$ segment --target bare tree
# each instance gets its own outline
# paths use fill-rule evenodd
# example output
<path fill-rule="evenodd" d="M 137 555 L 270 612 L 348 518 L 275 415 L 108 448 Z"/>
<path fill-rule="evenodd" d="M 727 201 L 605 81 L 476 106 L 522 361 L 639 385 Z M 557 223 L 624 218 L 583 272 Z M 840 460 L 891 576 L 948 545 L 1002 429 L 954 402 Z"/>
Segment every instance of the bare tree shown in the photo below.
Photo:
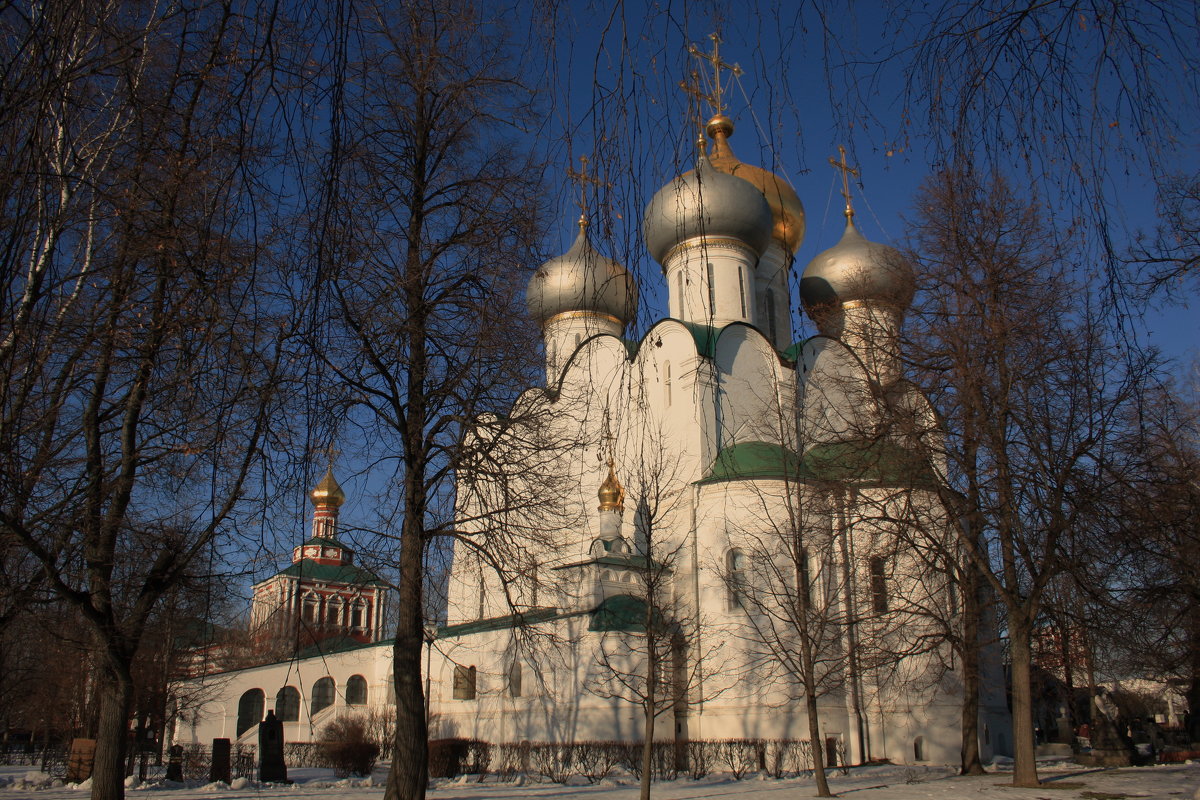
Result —
<path fill-rule="evenodd" d="M 48 587 L 80 614 L 97 650 L 98 729 L 92 795 L 106 800 L 123 796 L 127 723 L 135 690 L 132 668 L 159 602 L 234 525 L 267 432 L 277 384 L 276 345 L 282 327 L 268 319 L 269 276 L 274 275 L 245 222 L 254 173 L 244 94 L 257 78 L 262 62 L 235 57 L 245 44 L 239 11 L 227 4 L 194 2 L 172 12 L 103 1 L 93 4 L 10 7 L 3 12 L 3 153 L 0 360 L 4 390 L 0 400 L 0 539 L 18 543 L 37 565 Z"/>
<path fill-rule="evenodd" d="M 932 388 L 935 407 L 947 421 L 946 480 L 966 498 L 966 521 L 976 536 L 960 540 L 1004 607 L 1012 664 L 1015 753 L 1014 785 L 1036 785 L 1030 670 L 1030 638 L 1048 586 L 1063 568 L 1063 542 L 1097 503 L 1096 488 L 1116 435 L 1122 409 L 1135 398 L 1145 364 L 1140 358 L 1122 370 L 1111 344 L 1091 318 L 1085 289 L 1067 278 L 1067 254 L 1038 204 L 1020 200 L 1000 176 L 985 179 L 966 169 L 944 173 L 928 182 L 918 200 L 912 248 L 920 260 L 917 272 L 925 279 L 907 346 L 924 383 Z"/>
<path fill-rule="evenodd" d="M 545 404 L 512 401 L 529 382 L 536 331 L 526 322 L 521 299 L 528 271 L 535 263 L 540 220 L 538 163 L 520 146 L 521 124 L 532 118 L 531 93 L 520 83 L 517 55 L 501 21 L 471 2 L 410 3 L 398 10 L 382 4 L 361 7 L 352 31 L 357 58 L 347 63 L 322 204 L 326 211 L 314 227 L 324 267 L 314 296 L 331 311 L 328 322 L 314 329 L 313 347 L 331 378 L 330 387 L 348 410 L 347 424 L 360 430 L 370 446 L 362 455 L 382 465 L 387 488 L 380 506 L 380 546 L 394 553 L 399 584 L 394 661 L 397 713 L 387 798 L 423 798 L 427 782 L 427 725 L 421 661 L 427 623 L 425 593 L 450 543 L 473 549 L 490 565 L 506 564 L 505 551 L 523 532 L 521 508 L 536 499 L 536 480 L 515 473 L 535 470 L 543 444 L 506 433 L 536 431 L 527 419 Z"/>

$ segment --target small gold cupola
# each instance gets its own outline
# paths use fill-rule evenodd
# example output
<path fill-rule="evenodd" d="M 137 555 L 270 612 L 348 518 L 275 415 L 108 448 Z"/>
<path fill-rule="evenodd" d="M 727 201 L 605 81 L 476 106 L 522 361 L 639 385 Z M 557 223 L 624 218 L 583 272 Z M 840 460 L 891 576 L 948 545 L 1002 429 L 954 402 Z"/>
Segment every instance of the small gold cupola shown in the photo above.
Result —
<path fill-rule="evenodd" d="M 602 511 L 623 510 L 624 490 L 616 477 L 614 470 L 614 463 L 611 458 L 608 463 L 609 468 L 607 476 L 598 490 L 598 496 L 600 503 L 598 510 Z"/>
<path fill-rule="evenodd" d="M 337 509 L 344 503 L 346 496 L 342 488 L 334 476 L 330 467 L 317 485 L 310 494 L 311 502 L 316 506 L 330 506 Z"/>

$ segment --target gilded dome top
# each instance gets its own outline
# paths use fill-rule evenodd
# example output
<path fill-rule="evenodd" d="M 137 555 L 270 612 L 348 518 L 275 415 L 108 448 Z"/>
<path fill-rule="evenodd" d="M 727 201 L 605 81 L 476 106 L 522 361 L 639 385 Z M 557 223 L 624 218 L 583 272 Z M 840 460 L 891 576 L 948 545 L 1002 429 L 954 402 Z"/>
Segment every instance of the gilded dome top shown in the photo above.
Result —
<path fill-rule="evenodd" d="M 648 205 L 643 219 L 643 235 L 651 256 L 661 264 L 675 246 L 689 239 L 701 236 L 731 238 L 744 243 L 761 256 L 771 241 L 772 223 L 771 209 L 761 192 L 750 182 L 714 168 L 702 155 L 696 170 L 677 177 L 657 192 Z"/>
<path fill-rule="evenodd" d="M 527 302 L 531 313 L 541 326 L 558 313 L 570 311 L 588 311 L 614 317 L 624 325 L 635 317 L 637 305 L 637 287 L 632 275 L 618 262 L 602 255 L 593 247 L 587 235 L 587 219 L 580 219 L 578 237 L 567 252 L 546 262 L 533 275 L 527 288 Z"/>
<path fill-rule="evenodd" d="M 310 499 L 314 505 L 331 505 L 336 508 L 341 506 L 347 497 L 334 476 L 330 467 L 317 485 L 310 494 Z"/>
<path fill-rule="evenodd" d="M 804 208 L 797 194 L 791 185 L 781 177 L 762 168 L 746 164 L 737 159 L 727 142 L 733 131 L 732 119 L 719 113 L 707 123 L 706 132 L 713 141 L 709 155 L 709 161 L 716 170 L 747 180 L 760 191 L 769 205 L 773 221 L 772 237 L 789 253 L 794 255 L 804 238 L 806 223 Z"/>
<path fill-rule="evenodd" d="M 904 309 L 910 304 L 914 293 L 914 277 L 912 268 L 896 249 L 886 245 L 869 241 L 858 231 L 853 221 L 853 212 L 848 212 L 845 232 L 837 244 L 814 257 L 803 273 L 800 286 L 801 299 L 807 309 L 854 302 L 870 301 L 884 303 Z"/>
<path fill-rule="evenodd" d="M 601 485 L 598 491 L 598 496 L 600 503 L 599 510 L 614 510 L 623 508 L 624 490 L 615 475 L 613 462 L 610 458 L 608 475 Z"/>

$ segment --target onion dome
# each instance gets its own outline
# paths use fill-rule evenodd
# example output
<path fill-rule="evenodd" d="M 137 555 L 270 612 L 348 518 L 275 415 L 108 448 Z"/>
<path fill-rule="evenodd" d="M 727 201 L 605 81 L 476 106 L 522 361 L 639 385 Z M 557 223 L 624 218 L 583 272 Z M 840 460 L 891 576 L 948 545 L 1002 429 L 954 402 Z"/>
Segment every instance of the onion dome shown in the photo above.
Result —
<path fill-rule="evenodd" d="M 324 476 L 310 494 L 311 502 L 317 506 L 328 505 L 336 508 L 341 506 L 347 497 L 329 467 Z"/>
<path fill-rule="evenodd" d="M 587 235 L 587 219 L 580 218 L 579 233 L 568 252 L 548 261 L 539 268 L 531 279 L 527 291 L 527 302 L 531 313 L 541 326 L 557 314 L 573 311 L 591 312 L 612 317 L 625 326 L 635 317 L 637 305 L 637 286 L 631 274 L 618 262 L 602 255 L 593 247 Z"/>
<path fill-rule="evenodd" d="M 624 490 L 615 475 L 613 462 L 610 458 L 608 475 L 598 490 L 598 496 L 600 503 L 598 511 L 623 509 Z"/>
<path fill-rule="evenodd" d="M 746 180 L 756 187 L 763 195 L 769 205 L 773 221 L 772 236 L 789 253 L 794 255 L 803 240 L 806 227 L 804 208 L 799 197 L 791 185 L 781 177 L 762 168 L 746 164 L 737 159 L 727 142 L 734 130 L 732 120 L 723 114 L 718 114 L 707 123 L 706 132 L 713 141 L 709 156 L 709 163 L 717 170 Z"/>
<path fill-rule="evenodd" d="M 643 222 L 643 233 L 650 255 L 662 265 L 672 249 L 686 240 L 700 236 L 730 238 L 746 244 L 759 256 L 766 250 L 772 235 L 771 209 L 761 192 L 750 182 L 718 170 L 702 155 L 696 169 L 674 179 L 656 193 L 647 207 Z"/>
<path fill-rule="evenodd" d="M 896 249 L 886 245 L 869 241 L 855 228 L 852 212 L 848 212 L 846 230 L 838 244 L 817 255 L 804 270 L 800 286 L 801 299 L 807 309 L 826 307 L 836 304 L 844 305 L 859 302 L 872 302 L 890 305 L 903 310 L 910 304 L 914 293 L 914 275 L 911 267 Z"/>

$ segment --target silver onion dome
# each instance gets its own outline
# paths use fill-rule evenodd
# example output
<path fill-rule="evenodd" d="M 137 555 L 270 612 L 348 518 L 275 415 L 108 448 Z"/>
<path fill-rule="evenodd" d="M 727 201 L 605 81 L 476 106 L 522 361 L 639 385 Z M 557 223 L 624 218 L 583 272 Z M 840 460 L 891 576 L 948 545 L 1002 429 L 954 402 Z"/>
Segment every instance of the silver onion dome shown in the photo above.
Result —
<path fill-rule="evenodd" d="M 700 157 L 697 169 L 675 178 L 655 194 L 646 209 L 643 222 L 643 233 L 650 255 L 661 265 L 675 246 L 689 239 L 701 236 L 731 238 L 744 243 L 760 256 L 770 243 L 774 224 L 771 209 L 762 193 L 750 182 L 715 169 L 706 158 Z"/>
<path fill-rule="evenodd" d="M 623 325 L 627 324 L 635 317 L 637 305 L 637 288 L 634 279 L 621 264 L 600 254 L 591 244 L 587 234 L 587 221 L 581 218 L 579 234 L 567 252 L 544 263 L 531 278 L 527 291 L 527 302 L 531 313 L 539 325 L 544 325 L 551 317 L 564 312 L 581 311 L 606 315 L 615 318 Z"/>
<path fill-rule="evenodd" d="M 911 302 L 914 292 L 914 275 L 911 267 L 896 249 L 886 245 L 869 241 L 858 231 L 853 222 L 853 216 L 849 214 L 845 231 L 840 241 L 834 246 L 817 255 L 806 267 L 800 283 L 800 292 L 803 305 L 810 311 L 848 303 L 870 301 L 887 304 L 905 310 Z"/>

